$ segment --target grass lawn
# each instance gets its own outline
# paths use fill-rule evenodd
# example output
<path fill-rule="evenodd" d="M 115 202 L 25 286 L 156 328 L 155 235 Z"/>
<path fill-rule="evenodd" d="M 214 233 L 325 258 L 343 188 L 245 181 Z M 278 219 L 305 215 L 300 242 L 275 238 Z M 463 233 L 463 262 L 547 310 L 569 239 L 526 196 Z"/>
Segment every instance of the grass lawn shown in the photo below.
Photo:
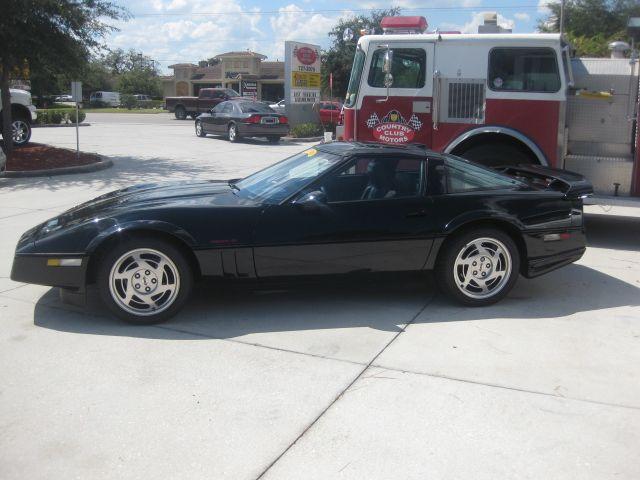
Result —
<path fill-rule="evenodd" d="M 151 114 L 156 114 L 166 112 L 166 110 L 149 108 L 135 109 L 117 108 L 83 108 L 82 110 L 87 113 L 128 113 Z"/>

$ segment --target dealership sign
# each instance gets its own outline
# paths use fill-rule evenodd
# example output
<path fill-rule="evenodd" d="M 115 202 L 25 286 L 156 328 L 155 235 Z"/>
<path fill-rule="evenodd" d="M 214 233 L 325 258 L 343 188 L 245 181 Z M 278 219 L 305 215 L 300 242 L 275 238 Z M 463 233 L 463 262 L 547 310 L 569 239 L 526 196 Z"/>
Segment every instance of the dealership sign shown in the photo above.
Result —
<path fill-rule="evenodd" d="M 398 110 L 391 110 L 380 119 L 376 112 L 372 113 L 366 121 L 367 127 L 371 129 L 373 137 L 380 142 L 390 144 L 401 144 L 411 142 L 414 138 L 416 134 L 422 127 L 423 123 L 414 112 L 412 113 L 408 121 L 405 118 Z"/>
<path fill-rule="evenodd" d="M 321 82 L 321 71 L 320 46 L 316 45 L 292 41 L 286 41 L 285 46 L 285 99 L 287 116 L 292 124 L 318 121 L 318 114 L 311 107 L 320 100 Z"/>

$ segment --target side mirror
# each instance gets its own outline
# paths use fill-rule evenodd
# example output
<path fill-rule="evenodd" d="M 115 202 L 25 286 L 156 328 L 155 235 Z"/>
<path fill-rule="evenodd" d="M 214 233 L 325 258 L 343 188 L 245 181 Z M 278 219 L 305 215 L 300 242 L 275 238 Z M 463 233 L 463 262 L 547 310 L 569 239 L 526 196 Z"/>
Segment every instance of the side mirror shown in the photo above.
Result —
<path fill-rule="evenodd" d="M 316 211 L 323 208 L 327 206 L 327 197 L 325 193 L 319 190 L 317 191 L 313 191 L 305 194 L 293 202 L 294 204 L 304 210 L 309 211 Z"/>
<path fill-rule="evenodd" d="M 214 109 L 215 108 L 212 108 L 209 113 L 212 115 L 214 115 L 215 114 Z"/>
<path fill-rule="evenodd" d="M 388 48 L 387 49 L 385 53 L 383 65 L 383 72 L 386 74 L 391 74 L 392 70 L 393 55 L 393 51 Z"/>

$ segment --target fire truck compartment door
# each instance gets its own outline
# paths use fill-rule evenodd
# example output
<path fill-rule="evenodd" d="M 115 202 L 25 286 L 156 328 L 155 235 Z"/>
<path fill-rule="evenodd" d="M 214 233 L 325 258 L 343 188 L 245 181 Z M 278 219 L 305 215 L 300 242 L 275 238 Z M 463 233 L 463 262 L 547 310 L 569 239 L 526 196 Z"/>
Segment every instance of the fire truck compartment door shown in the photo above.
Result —
<path fill-rule="evenodd" d="M 356 131 L 355 137 L 359 141 L 374 141 L 390 144 L 419 143 L 431 146 L 431 138 L 434 52 L 434 43 L 407 41 L 392 41 L 387 43 L 377 40 L 369 45 L 357 106 Z M 383 64 L 387 46 L 393 51 L 392 68 L 393 83 L 388 90 L 384 84 Z"/>

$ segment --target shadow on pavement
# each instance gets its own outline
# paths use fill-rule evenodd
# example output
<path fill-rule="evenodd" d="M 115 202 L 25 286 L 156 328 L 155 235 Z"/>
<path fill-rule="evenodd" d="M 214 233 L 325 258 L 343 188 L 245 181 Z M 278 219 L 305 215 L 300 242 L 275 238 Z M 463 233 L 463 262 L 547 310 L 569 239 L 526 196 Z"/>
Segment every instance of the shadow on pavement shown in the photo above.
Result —
<path fill-rule="evenodd" d="M 0 179 L 0 193 L 6 193 L 18 191 L 25 189 L 41 189 L 54 192 L 77 187 L 91 188 L 97 190 L 121 188 L 135 184 L 159 182 L 176 179 L 208 178 L 206 179 L 226 178 L 228 174 L 222 171 L 218 171 L 213 165 L 205 162 L 177 162 L 173 159 L 154 157 L 156 158 L 146 158 L 122 156 L 108 156 L 114 163 L 113 167 L 102 171 L 78 175 L 64 175 L 49 177 L 33 177 L 21 179 Z"/>
<path fill-rule="evenodd" d="M 34 323 L 40 327 L 75 333 L 169 339 L 231 338 L 256 333 L 366 327 L 383 331 L 398 331 L 401 325 L 411 320 L 425 305 L 430 303 L 415 323 L 446 322 L 499 318 L 528 319 L 562 317 L 581 312 L 617 307 L 640 305 L 640 296 L 636 287 L 599 271 L 576 264 L 531 281 L 522 278 L 507 298 L 493 306 L 481 308 L 467 308 L 454 304 L 437 293 L 431 276 L 382 282 L 378 280 L 361 282 L 316 282 L 302 285 L 289 283 L 242 286 L 225 286 L 209 283 L 200 284 L 189 304 L 177 317 L 158 327 L 130 326 L 112 318 L 94 298 L 84 310 L 64 305 L 57 300 L 57 293 L 53 288 L 39 300 L 35 308 Z"/>
<path fill-rule="evenodd" d="M 585 221 L 588 246 L 600 248 L 619 249 L 623 250 L 640 251 L 640 217 L 633 217 L 594 214 L 590 215 L 585 215 Z"/>

